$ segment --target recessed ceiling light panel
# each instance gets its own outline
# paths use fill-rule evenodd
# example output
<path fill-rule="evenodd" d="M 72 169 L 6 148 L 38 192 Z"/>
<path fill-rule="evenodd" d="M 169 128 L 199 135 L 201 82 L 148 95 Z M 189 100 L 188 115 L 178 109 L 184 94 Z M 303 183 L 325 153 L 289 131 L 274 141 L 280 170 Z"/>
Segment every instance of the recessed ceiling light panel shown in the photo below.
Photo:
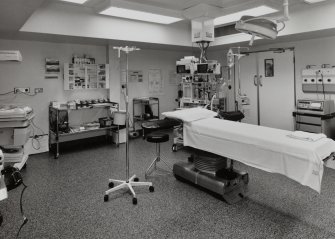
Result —
<path fill-rule="evenodd" d="M 123 8 L 114 7 L 110 7 L 100 12 L 100 14 L 112 16 L 117 17 L 130 19 L 144 21 L 157 23 L 164 24 L 169 24 L 182 20 L 181 18 L 172 17 L 158 14 L 155 14 L 147 12 L 134 10 Z"/>
<path fill-rule="evenodd" d="M 256 17 L 261 16 L 272 13 L 276 12 L 279 10 L 270 7 L 268 6 L 262 5 L 257 7 L 230 14 L 215 18 L 214 20 L 214 24 L 215 26 L 220 25 L 222 25 L 235 22 L 239 20 L 242 16 L 249 15 L 247 16 L 252 16 Z"/>
<path fill-rule="evenodd" d="M 61 1 L 70 2 L 71 3 L 82 4 L 86 2 L 88 0 L 59 0 Z"/>
<path fill-rule="evenodd" d="M 311 4 L 325 1 L 327 0 L 304 0 L 304 2 Z"/>

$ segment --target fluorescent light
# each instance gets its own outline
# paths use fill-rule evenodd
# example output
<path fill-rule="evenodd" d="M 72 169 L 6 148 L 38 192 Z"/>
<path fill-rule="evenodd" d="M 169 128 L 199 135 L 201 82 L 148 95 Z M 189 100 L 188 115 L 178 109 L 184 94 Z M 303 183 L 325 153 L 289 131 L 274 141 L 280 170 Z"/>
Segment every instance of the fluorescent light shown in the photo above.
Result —
<path fill-rule="evenodd" d="M 275 9 L 264 5 L 262 5 L 257 7 L 230 14 L 224 16 L 218 17 L 214 19 L 214 25 L 221 25 L 238 21 L 241 17 L 247 15 L 256 17 L 272 13 L 279 11 Z"/>
<path fill-rule="evenodd" d="M 311 4 L 325 1 L 326 0 L 304 0 L 304 2 Z"/>
<path fill-rule="evenodd" d="M 143 21 L 158 23 L 165 24 L 170 24 L 181 20 L 183 19 L 163 15 L 150 13 L 146 12 L 128 9 L 115 7 L 110 7 L 100 12 L 100 14 L 112 16 L 117 17 L 125 18 Z"/>
<path fill-rule="evenodd" d="M 62 1 L 74 3 L 78 4 L 82 4 L 86 2 L 88 0 L 60 0 Z"/>

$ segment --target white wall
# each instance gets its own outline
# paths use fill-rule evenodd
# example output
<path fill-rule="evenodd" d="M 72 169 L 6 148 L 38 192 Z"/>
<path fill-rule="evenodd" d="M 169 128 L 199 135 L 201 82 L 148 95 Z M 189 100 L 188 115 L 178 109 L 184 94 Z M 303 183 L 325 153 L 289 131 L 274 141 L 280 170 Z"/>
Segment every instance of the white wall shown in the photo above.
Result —
<path fill-rule="evenodd" d="M 158 50 L 154 50 L 142 49 L 142 50 L 129 53 L 128 60 L 129 58 L 129 70 L 141 70 L 143 73 L 143 83 L 137 83 L 129 82 L 129 101 L 130 111 L 132 115 L 132 99 L 135 97 L 158 97 L 160 100 L 160 113 L 173 110 L 178 106 L 177 102 L 175 100 L 177 97 L 177 85 L 169 83 L 170 72 L 176 72 L 176 61 L 191 53 L 189 52 Z M 121 58 L 118 58 L 116 50 L 113 50 L 113 46 L 110 46 L 110 62 L 112 66 L 112 80 L 111 85 L 116 86 L 111 89 L 110 98 L 117 100 L 117 98 L 112 98 L 115 96 L 119 97 L 120 101 L 123 102 L 123 97 L 120 93 L 119 89 L 120 85 L 120 68 L 122 70 L 126 68 L 126 58 L 124 53 L 121 53 Z M 157 69 L 161 70 L 161 74 L 163 81 L 163 94 L 150 94 L 148 87 L 148 74 L 150 69 Z M 124 108 L 124 103 L 120 106 Z"/>
<path fill-rule="evenodd" d="M 48 108 L 50 101 L 58 101 L 65 102 L 69 100 L 79 99 L 100 98 L 108 98 L 108 90 L 90 90 L 68 91 L 63 91 L 63 77 L 61 72 L 59 79 L 44 79 L 45 65 L 45 58 L 54 58 L 60 60 L 61 66 L 66 62 L 70 62 L 73 54 L 80 55 L 87 54 L 95 58 L 97 63 L 106 63 L 106 47 L 102 46 L 98 46 L 50 43 L 44 42 L 26 41 L 0 40 L 0 50 L 20 50 L 23 58 L 23 62 L 0 62 L 0 94 L 6 92 L 13 91 L 14 87 L 30 87 L 32 95 L 34 92 L 34 88 L 43 88 L 43 93 L 33 96 L 29 96 L 22 94 L 11 94 L 4 96 L 0 96 L 0 104 L 5 103 L 18 103 L 32 107 L 36 115 L 34 120 L 35 124 L 41 128 L 46 133 L 48 133 Z M 42 132 L 36 132 L 38 135 Z M 94 116 L 88 116 L 92 118 Z"/>
<path fill-rule="evenodd" d="M 19 103 L 33 107 L 36 116 L 34 122 L 46 133 L 48 133 L 48 108 L 50 101 L 57 101 L 64 102 L 76 99 L 84 99 L 105 98 L 110 97 L 111 101 L 119 102 L 122 98 L 120 92 L 120 64 L 122 69 L 125 67 L 125 58 L 123 54 L 121 60 L 117 56 L 117 52 L 110 47 L 89 45 L 54 43 L 31 41 L 4 40 L 0 39 L 0 50 L 20 50 L 23 57 L 23 62 L 0 62 L 0 94 L 13 91 L 14 87 L 30 87 L 32 94 L 35 88 L 43 88 L 43 93 L 33 96 L 29 96 L 22 94 L 11 94 L 4 96 L 0 96 L 0 104 L 5 103 Z M 142 70 L 144 75 L 143 79 L 143 83 L 130 83 L 129 91 L 130 99 L 130 106 L 132 106 L 132 97 L 152 96 L 160 98 L 160 112 L 174 109 L 177 105 L 175 99 L 177 96 L 177 85 L 169 85 L 168 80 L 170 71 L 175 71 L 175 62 L 185 55 L 189 55 L 188 52 L 156 50 L 142 50 L 129 54 L 129 69 L 134 70 Z M 110 65 L 110 90 L 87 90 L 63 91 L 63 72 L 61 72 L 59 79 L 44 79 L 45 65 L 45 58 L 54 58 L 59 60 L 62 66 L 65 62 L 70 62 L 74 54 L 79 56 L 87 54 L 95 58 L 97 63 L 105 63 L 109 61 Z M 150 95 L 148 91 L 148 73 L 149 69 L 160 69 L 162 73 L 162 77 L 164 81 L 164 92 L 160 95 Z M 71 113 L 70 123 L 75 124 L 80 123 L 80 121 L 89 122 L 97 119 L 97 115 L 103 112 L 91 112 L 83 110 Z"/>
<path fill-rule="evenodd" d="M 295 42 L 276 43 L 267 45 L 254 47 L 250 47 L 250 51 L 264 50 L 266 49 L 282 47 L 295 47 L 296 75 L 295 73 L 296 81 L 296 95 L 297 99 L 302 98 L 312 98 L 317 99 L 317 93 L 306 93 L 302 92 L 302 84 L 301 71 L 308 65 L 316 65 L 321 68 L 321 64 L 329 64 L 333 66 L 335 65 L 335 37 L 326 37 L 328 38 L 323 38 L 306 40 Z M 209 59 L 218 59 L 221 63 L 226 64 L 226 58 L 227 48 L 226 50 L 214 51 L 209 52 Z M 335 94 L 329 94 L 325 97 L 330 98 L 335 100 Z M 321 94 L 318 95 L 321 97 Z M 243 69 L 240 70 L 243 71 Z M 285 97 L 285 95 L 282 96 Z M 271 114 L 271 112 L 268 113 Z"/>
<path fill-rule="evenodd" d="M 0 103 L 22 103 L 30 106 L 34 109 L 36 116 L 34 121 L 38 125 L 45 131 L 48 132 L 48 108 L 50 101 L 58 101 L 65 102 L 69 100 L 95 98 L 104 98 L 108 97 L 108 90 L 90 90 L 64 91 L 63 86 L 63 76 L 61 71 L 59 79 L 44 79 L 45 65 L 45 58 L 54 58 L 60 61 L 61 67 L 64 63 L 71 62 L 72 54 L 80 55 L 87 54 L 95 58 L 97 63 L 106 63 L 106 47 L 102 46 L 77 45 L 69 44 L 61 44 L 41 42 L 4 40 L 0 40 L 0 49 L 5 50 L 20 50 L 23 58 L 23 62 L 0 62 L 0 89 L 1 93 L 12 91 L 16 87 L 30 87 L 31 95 L 34 91 L 34 88 L 40 87 L 43 88 L 43 93 L 33 96 L 29 96 L 22 94 L 11 94 L 7 96 L 1 96 Z"/>
<path fill-rule="evenodd" d="M 302 84 L 301 71 L 308 65 L 315 65 L 320 68 L 322 64 L 329 64 L 334 67 L 335 63 L 335 50 L 334 46 L 335 42 L 335 35 L 334 37 L 330 37 L 314 39 L 300 41 L 296 42 L 278 43 L 255 48 L 254 50 L 274 48 L 281 47 L 295 47 L 296 65 L 296 92 L 297 98 L 316 98 L 318 94 L 314 93 L 306 93 L 302 92 Z M 335 94 L 331 94 L 326 96 L 332 98 L 330 99 L 335 99 Z"/>

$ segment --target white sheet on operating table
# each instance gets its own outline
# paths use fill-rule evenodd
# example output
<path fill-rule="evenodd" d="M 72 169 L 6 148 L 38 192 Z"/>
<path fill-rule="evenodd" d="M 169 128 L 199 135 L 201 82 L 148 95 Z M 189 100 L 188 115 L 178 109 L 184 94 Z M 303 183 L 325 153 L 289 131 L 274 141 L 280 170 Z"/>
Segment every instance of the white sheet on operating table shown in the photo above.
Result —
<path fill-rule="evenodd" d="M 214 118 L 208 118 L 186 123 L 184 123 L 184 145 L 193 147 L 233 159 L 241 162 L 253 167 L 273 173 L 280 173 L 294 180 L 315 190 L 320 193 L 323 170 L 323 160 L 333 152 L 335 152 L 335 142 L 328 138 L 323 138 L 314 142 L 304 141 L 286 136 L 292 131 L 283 130 L 260 126 L 230 121 Z"/>

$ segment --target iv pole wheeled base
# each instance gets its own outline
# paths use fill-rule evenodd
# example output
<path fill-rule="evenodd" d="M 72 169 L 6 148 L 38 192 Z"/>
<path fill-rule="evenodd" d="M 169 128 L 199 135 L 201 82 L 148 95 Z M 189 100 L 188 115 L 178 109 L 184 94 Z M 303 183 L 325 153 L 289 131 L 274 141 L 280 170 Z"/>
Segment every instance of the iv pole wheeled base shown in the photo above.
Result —
<path fill-rule="evenodd" d="M 133 204 L 136 205 L 137 203 L 137 199 L 134 189 L 133 191 L 133 187 L 140 186 L 149 186 L 149 190 L 150 192 L 154 192 L 154 187 L 153 187 L 151 182 L 138 182 L 138 179 L 135 174 L 127 181 L 113 179 L 109 179 L 109 185 L 107 185 L 111 188 L 105 192 L 104 199 L 105 203 L 109 198 L 109 194 L 118 190 L 120 190 L 126 188 L 132 193 L 133 197 Z M 120 184 L 114 187 L 115 182 Z"/>

